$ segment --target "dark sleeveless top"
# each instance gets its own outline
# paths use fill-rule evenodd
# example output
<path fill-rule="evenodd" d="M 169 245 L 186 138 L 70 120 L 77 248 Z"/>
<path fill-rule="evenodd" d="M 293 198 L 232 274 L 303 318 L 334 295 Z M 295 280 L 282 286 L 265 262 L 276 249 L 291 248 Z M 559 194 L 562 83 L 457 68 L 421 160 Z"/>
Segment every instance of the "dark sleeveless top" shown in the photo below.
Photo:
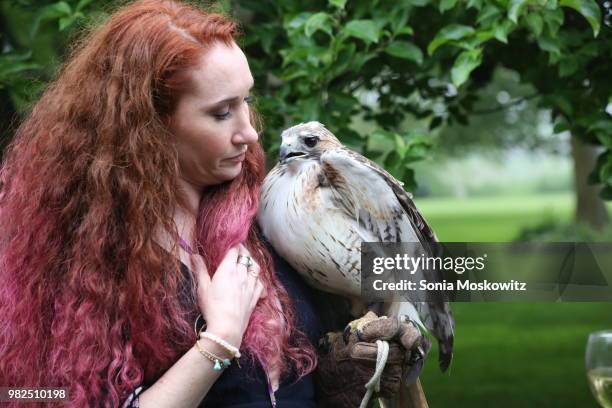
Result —
<path fill-rule="evenodd" d="M 245 366 L 242 358 L 240 362 L 242 369 L 233 363 L 224 371 L 213 385 L 199 407 L 232 408 L 267 408 L 272 407 L 268 390 L 266 375 L 262 367 L 258 363 L 254 366 Z M 326 305 L 329 295 L 323 293 L 310 288 L 299 274 L 268 245 L 274 261 L 275 272 L 294 303 L 297 327 L 307 335 L 312 344 L 316 347 L 319 339 L 326 331 L 336 327 L 330 326 L 330 314 L 325 312 L 328 306 L 323 306 L 324 320 L 316 311 L 315 306 Z M 294 374 L 280 379 L 279 387 L 275 394 L 277 408 L 313 408 L 317 406 L 312 372 L 297 381 Z M 126 400 L 124 407 L 138 407 L 138 395 L 151 384 L 137 388 Z M 189 275 L 190 273 L 186 266 L 182 264 L 183 272 Z"/>
<path fill-rule="evenodd" d="M 271 407 L 265 372 L 259 364 L 252 368 L 255 374 L 253 378 L 244 371 L 246 367 L 238 368 L 237 364 L 231 364 L 219 378 L 208 392 L 201 407 L 266 408 Z M 312 344 L 316 346 L 321 330 L 313 305 L 310 289 L 296 271 L 291 268 L 285 261 L 272 251 L 277 276 L 287 291 L 294 303 L 297 327 L 307 335 Z M 316 408 L 315 396 L 312 373 L 303 377 L 296 383 L 294 375 L 280 379 L 279 387 L 275 394 L 277 402 L 277 408 Z"/>

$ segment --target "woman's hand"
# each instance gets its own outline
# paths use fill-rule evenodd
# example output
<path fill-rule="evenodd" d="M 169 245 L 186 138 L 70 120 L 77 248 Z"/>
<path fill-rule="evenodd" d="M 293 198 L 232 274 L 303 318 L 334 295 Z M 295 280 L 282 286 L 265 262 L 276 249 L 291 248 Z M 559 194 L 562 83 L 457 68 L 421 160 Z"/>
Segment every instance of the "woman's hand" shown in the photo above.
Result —
<path fill-rule="evenodd" d="M 237 262 L 239 256 L 250 256 L 248 249 L 241 243 L 229 249 L 216 271 L 211 279 L 201 255 L 192 255 L 192 262 L 197 283 L 198 304 L 207 324 L 206 330 L 221 337 L 236 347 L 240 347 L 243 335 L 246 329 L 252 313 L 258 300 L 265 295 L 264 285 L 259 278 L 260 268 L 253 259 L 253 265 L 247 269 L 245 265 Z"/>

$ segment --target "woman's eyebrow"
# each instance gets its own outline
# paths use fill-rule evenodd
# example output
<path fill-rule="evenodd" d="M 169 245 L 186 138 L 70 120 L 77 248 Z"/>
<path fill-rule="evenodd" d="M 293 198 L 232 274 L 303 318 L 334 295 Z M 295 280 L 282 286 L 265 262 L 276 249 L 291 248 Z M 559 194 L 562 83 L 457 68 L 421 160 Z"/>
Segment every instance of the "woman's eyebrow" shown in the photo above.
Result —
<path fill-rule="evenodd" d="M 235 102 L 242 99 L 242 97 L 238 96 L 234 96 L 232 97 L 224 98 L 224 99 L 214 103 L 210 104 L 210 107 L 215 107 Z M 249 92 L 253 89 L 254 85 L 252 82 L 248 90 Z"/>

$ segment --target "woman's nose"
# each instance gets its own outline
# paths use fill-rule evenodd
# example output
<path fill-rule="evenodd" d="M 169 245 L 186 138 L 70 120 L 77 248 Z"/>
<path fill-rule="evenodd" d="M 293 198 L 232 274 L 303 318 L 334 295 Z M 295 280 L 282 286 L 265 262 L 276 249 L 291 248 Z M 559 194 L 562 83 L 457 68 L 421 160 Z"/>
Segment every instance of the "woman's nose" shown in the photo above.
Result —
<path fill-rule="evenodd" d="M 240 127 L 237 133 L 235 142 L 241 144 L 252 144 L 257 142 L 258 138 L 258 134 L 252 123 L 251 117 L 251 113 L 248 107 L 241 113 Z"/>
<path fill-rule="evenodd" d="M 252 144 L 257 142 L 258 140 L 258 134 L 254 127 L 251 123 L 252 122 L 248 121 L 241 132 L 246 144 Z"/>

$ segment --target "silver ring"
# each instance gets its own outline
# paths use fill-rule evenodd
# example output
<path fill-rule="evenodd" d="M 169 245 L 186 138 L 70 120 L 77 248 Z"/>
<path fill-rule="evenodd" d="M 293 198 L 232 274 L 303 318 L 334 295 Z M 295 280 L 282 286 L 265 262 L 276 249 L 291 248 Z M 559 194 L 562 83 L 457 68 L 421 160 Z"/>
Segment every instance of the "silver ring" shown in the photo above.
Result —
<path fill-rule="evenodd" d="M 245 266 L 248 270 L 254 263 L 249 255 L 239 255 L 237 259 L 237 264 L 241 264 Z"/>

